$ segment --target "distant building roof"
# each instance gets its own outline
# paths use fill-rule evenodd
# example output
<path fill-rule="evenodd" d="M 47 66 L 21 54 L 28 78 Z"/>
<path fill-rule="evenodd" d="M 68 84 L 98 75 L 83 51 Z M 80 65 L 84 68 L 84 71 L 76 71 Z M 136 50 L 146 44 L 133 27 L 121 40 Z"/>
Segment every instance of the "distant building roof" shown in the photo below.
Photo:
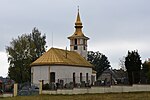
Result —
<path fill-rule="evenodd" d="M 76 52 L 74 51 L 70 51 L 56 48 L 52 48 L 50 49 L 35 61 L 31 64 L 31 68 L 33 66 L 50 65 L 66 65 L 70 66 L 68 65 L 75 66 L 88 67 L 92 67 L 94 66 L 87 61 L 80 55 Z"/>

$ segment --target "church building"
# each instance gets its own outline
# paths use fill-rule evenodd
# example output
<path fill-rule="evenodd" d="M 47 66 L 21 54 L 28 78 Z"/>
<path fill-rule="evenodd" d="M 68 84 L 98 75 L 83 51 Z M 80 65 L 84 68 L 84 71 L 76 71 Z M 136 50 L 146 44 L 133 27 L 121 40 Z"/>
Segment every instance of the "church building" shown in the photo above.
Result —
<path fill-rule="evenodd" d="M 67 38 L 70 40 L 70 51 L 57 48 L 51 48 L 35 61 L 31 64 L 31 82 L 34 84 L 38 84 L 39 82 L 39 80 L 43 80 L 44 84 L 54 82 L 52 83 L 56 83 L 60 81 L 63 81 L 64 84 L 72 82 L 73 83 L 79 83 L 83 82 L 88 83 L 90 84 L 94 82 L 95 78 L 95 73 L 93 76 L 92 71 L 92 67 L 94 66 L 90 64 L 87 60 L 87 41 L 89 38 L 84 35 L 82 31 L 82 23 L 80 18 L 79 9 L 78 12 L 75 24 L 75 33 Z"/>

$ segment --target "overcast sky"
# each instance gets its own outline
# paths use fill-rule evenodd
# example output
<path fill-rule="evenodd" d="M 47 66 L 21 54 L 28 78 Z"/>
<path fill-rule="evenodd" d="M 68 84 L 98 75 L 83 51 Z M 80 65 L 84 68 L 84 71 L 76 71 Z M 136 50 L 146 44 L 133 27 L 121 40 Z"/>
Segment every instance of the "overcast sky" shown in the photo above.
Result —
<path fill-rule="evenodd" d="M 127 55 L 127 50 L 138 50 L 142 60 L 148 59 L 150 55 L 150 13 L 150 0 L 1 0 L 0 3 L 0 76 L 7 77 L 8 69 L 9 65 L 7 61 L 7 55 L 4 47 L 11 45 L 9 44 L 12 39 L 25 33 L 30 33 L 34 27 L 37 27 L 41 33 L 46 34 L 47 47 L 48 45 L 49 49 L 52 45 L 51 41 L 52 41 L 51 37 L 53 32 L 53 43 L 54 47 L 65 49 L 67 45 L 69 49 L 69 40 L 66 38 L 74 33 L 74 25 L 77 13 L 77 6 L 80 5 L 80 14 L 83 25 L 83 33 L 91 39 L 88 42 L 88 50 L 93 51 L 99 51 L 107 56 L 110 63 L 113 68 L 119 68 L 119 59 L 120 59 Z"/>

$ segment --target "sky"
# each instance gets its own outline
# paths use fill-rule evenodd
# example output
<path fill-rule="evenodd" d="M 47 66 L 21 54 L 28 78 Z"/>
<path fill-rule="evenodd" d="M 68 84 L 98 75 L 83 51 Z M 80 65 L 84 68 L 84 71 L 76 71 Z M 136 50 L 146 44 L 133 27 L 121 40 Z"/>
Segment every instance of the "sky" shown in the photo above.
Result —
<path fill-rule="evenodd" d="M 0 76 L 6 77 L 8 72 L 9 65 L 7 60 L 8 56 L 5 50 L 6 46 L 10 46 L 12 39 L 22 35 L 26 33 L 27 34 L 31 33 L 33 28 L 37 27 L 42 34 L 46 34 L 46 39 L 48 48 L 52 47 L 52 33 L 53 35 L 53 47 L 64 49 L 67 47 L 69 48 L 69 41 L 67 37 L 73 34 L 75 29 L 74 28 L 74 24 L 76 19 L 77 11 L 77 5 L 80 9 L 80 14 L 81 20 L 83 24 L 83 33 L 91 39 L 88 42 L 88 51 L 98 51 L 102 53 L 107 56 L 109 61 L 112 68 L 120 68 L 119 63 L 120 59 L 127 55 L 128 50 L 132 51 L 134 50 L 138 50 L 142 61 L 146 60 L 146 59 L 150 58 L 150 15 L 150 0 L 1 0 L 0 5 Z"/>

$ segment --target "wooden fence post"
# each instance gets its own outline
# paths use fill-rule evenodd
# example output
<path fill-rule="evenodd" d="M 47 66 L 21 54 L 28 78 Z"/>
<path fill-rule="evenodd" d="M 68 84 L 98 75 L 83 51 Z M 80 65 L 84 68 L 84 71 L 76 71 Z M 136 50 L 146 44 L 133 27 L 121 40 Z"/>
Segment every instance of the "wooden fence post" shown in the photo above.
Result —
<path fill-rule="evenodd" d="M 13 94 L 15 98 L 17 95 L 18 88 L 18 84 L 16 82 L 14 85 L 14 92 L 13 90 L 14 93 Z"/>
<path fill-rule="evenodd" d="M 42 94 L 42 89 L 43 81 L 42 80 L 38 81 L 40 82 L 39 89 L 39 94 Z"/>

